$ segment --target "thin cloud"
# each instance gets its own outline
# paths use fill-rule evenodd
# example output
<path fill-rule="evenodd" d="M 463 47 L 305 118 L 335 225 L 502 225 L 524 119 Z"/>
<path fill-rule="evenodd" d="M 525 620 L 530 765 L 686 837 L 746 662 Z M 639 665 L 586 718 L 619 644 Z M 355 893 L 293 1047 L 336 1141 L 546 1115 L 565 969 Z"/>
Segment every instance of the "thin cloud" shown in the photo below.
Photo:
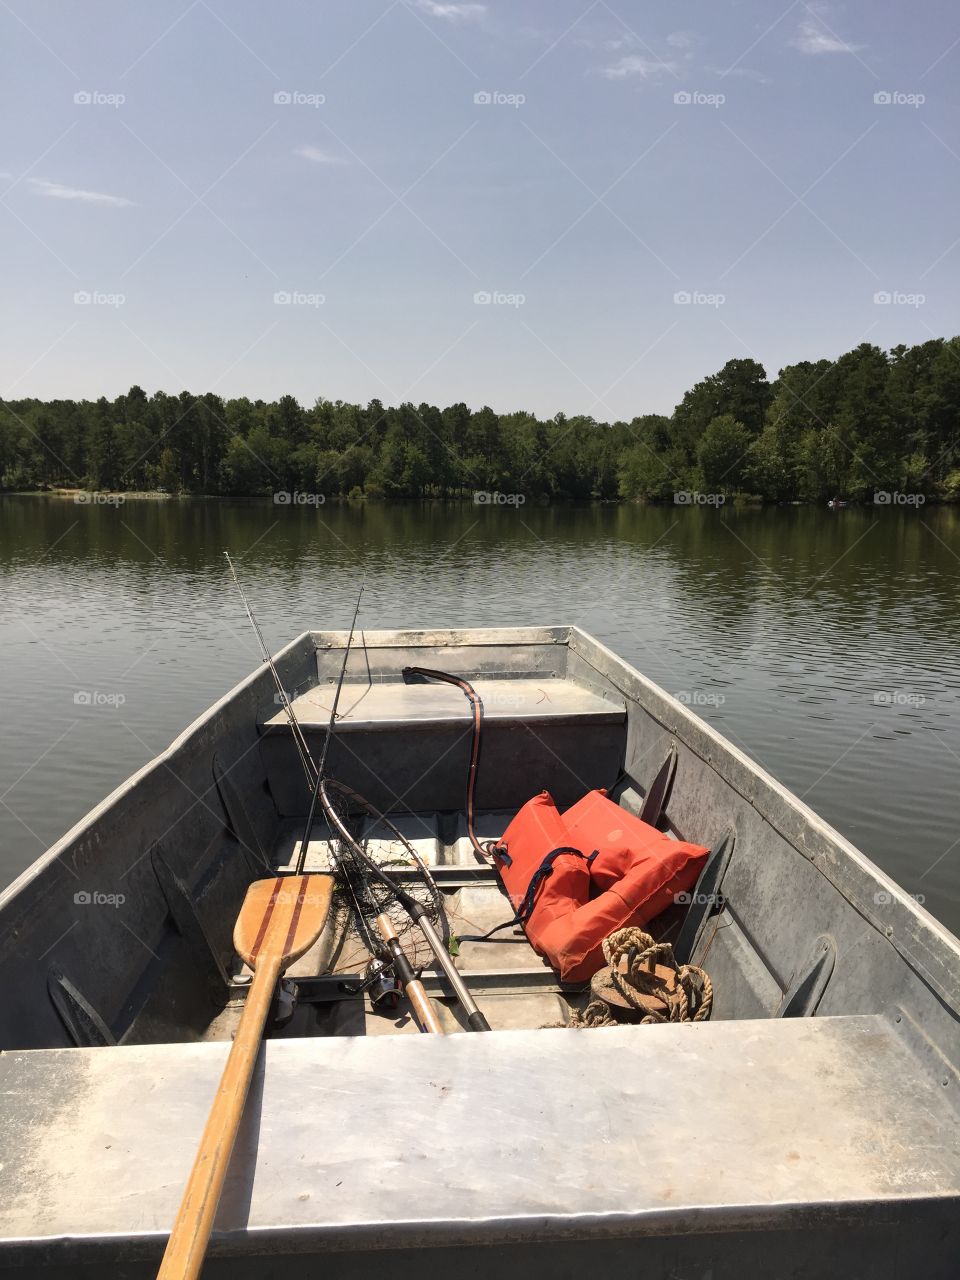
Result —
<path fill-rule="evenodd" d="M 736 67 L 725 69 L 711 66 L 706 68 L 709 73 L 724 78 L 728 76 L 748 79 L 764 85 L 772 84 L 772 78 L 759 71 L 744 67 Z"/>
<path fill-rule="evenodd" d="M 632 54 L 623 57 L 616 62 L 601 69 L 601 74 L 608 79 L 615 80 L 638 76 L 645 79 L 664 73 L 677 74 L 679 68 L 677 63 L 654 58 L 650 58 L 637 54 Z"/>
<path fill-rule="evenodd" d="M 666 38 L 666 43 L 673 48 L 684 50 L 689 49 L 697 42 L 697 38 L 693 33 L 682 31 L 678 31 L 669 34 Z"/>
<path fill-rule="evenodd" d="M 813 20 L 805 20 L 800 26 L 790 42 L 794 48 L 807 55 L 818 55 L 838 53 L 856 53 L 864 47 L 843 41 Z"/>
<path fill-rule="evenodd" d="M 487 5 L 478 3 L 442 3 L 437 0 L 416 0 L 417 7 L 431 16 L 451 22 L 474 21 L 481 19 L 487 13 Z"/>
<path fill-rule="evenodd" d="M 318 147 L 295 147 L 293 155 L 300 156 L 314 164 L 347 164 L 342 156 L 331 155 L 329 151 L 323 151 Z"/>
<path fill-rule="evenodd" d="M 132 200 L 121 196 L 71 187 L 60 183 L 29 177 L 28 182 L 37 194 L 55 199 L 70 200 L 116 207 L 129 207 L 135 205 Z"/>

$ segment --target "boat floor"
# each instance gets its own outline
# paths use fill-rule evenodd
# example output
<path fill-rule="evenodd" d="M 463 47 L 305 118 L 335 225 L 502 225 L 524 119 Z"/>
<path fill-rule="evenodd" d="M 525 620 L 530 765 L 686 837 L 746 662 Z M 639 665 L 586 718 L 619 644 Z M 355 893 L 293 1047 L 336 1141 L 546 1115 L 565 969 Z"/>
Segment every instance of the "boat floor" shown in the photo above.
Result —
<path fill-rule="evenodd" d="M 419 1033 L 406 1000 L 395 1010 L 376 1010 L 369 997 L 351 996 L 342 986 L 361 977 L 371 957 L 353 925 L 348 904 L 337 894 L 329 923 L 317 943 L 286 972 L 297 987 L 298 999 L 294 1015 L 285 1026 L 271 1030 L 271 1038 L 288 1039 L 321 1036 L 375 1036 Z M 485 942 L 461 941 L 455 960 L 493 1029 L 533 1029 L 567 1024 L 572 1008 L 586 1003 L 585 989 L 565 986 L 530 946 L 520 926 L 513 926 Z M 479 860 L 469 840 L 463 818 L 458 816 L 446 842 L 441 835 L 446 820 L 441 814 L 404 814 L 390 818 L 432 871 L 442 892 L 450 935 L 478 936 L 510 921 L 513 909 L 501 889 L 495 869 Z M 233 1037 L 242 1012 L 244 988 L 253 974 L 237 960 L 232 998 L 199 1035 L 203 1040 L 225 1040 Z M 423 979 L 446 1032 L 466 1030 L 462 1011 L 431 959 L 424 967 Z M 292 819 L 281 824 L 271 859 L 272 869 L 291 872 L 295 867 L 303 823 Z M 304 870 L 321 874 L 331 869 L 329 836 L 320 822 L 309 845 Z M 479 814 L 475 828 L 481 841 L 501 836 L 513 815 L 505 813 Z M 378 834 L 376 828 L 365 833 L 369 851 L 376 853 Z"/>

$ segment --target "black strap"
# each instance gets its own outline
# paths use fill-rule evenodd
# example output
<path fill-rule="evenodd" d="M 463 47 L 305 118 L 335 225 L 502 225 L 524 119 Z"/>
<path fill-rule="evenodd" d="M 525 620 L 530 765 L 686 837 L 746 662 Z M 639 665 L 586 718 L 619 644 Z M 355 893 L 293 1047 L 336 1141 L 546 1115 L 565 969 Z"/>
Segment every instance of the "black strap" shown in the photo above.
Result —
<path fill-rule="evenodd" d="M 586 855 L 580 850 L 571 846 L 562 846 L 553 850 L 546 855 L 530 881 L 525 894 L 517 910 L 517 920 L 521 923 L 527 922 L 532 914 L 538 890 L 544 881 L 553 873 L 555 860 L 562 855 L 571 855 L 581 858 L 589 865 L 597 855 L 598 851 L 593 851 L 590 855 Z"/>

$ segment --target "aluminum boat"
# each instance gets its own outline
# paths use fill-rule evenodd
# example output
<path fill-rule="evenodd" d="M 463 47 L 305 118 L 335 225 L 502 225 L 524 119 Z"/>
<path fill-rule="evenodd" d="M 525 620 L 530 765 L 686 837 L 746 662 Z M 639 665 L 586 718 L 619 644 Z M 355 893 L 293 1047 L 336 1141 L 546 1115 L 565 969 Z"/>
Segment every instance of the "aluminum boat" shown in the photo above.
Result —
<path fill-rule="evenodd" d="M 709 1021 L 581 1029 L 568 1025 L 590 993 L 561 982 L 514 927 L 489 942 L 461 942 L 455 962 L 493 1030 L 470 1033 L 441 971 L 422 973 L 448 1035 L 420 1035 L 404 1004 L 384 1013 L 358 983 L 366 958 L 340 912 L 288 975 L 286 1012 L 265 1038 L 203 1275 L 213 1277 L 483 1276 L 570 1277 L 607 1273 L 660 1280 L 953 1278 L 960 1274 L 960 942 L 818 815 L 692 712 L 577 627 L 366 632 L 350 651 L 328 758 L 329 772 L 388 814 L 433 870 L 452 934 L 479 937 L 512 915 L 495 868 L 476 856 L 465 829 L 464 788 L 471 738 L 470 707 L 455 687 L 404 683 L 404 666 L 439 668 L 472 681 L 485 706 L 476 824 L 480 837 L 495 839 L 530 796 L 547 789 L 561 806 L 601 786 L 625 809 L 711 851 L 694 893 L 650 927 L 711 977 L 715 999 Z M 284 696 L 313 751 L 320 751 L 348 637 L 310 630 L 275 655 L 284 697 L 262 665 L 91 812 L 0 896 L 0 1267 L 38 1276 L 154 1276 L 251 980 L 230 939 L 249 882 L 292 867 L 310 802 Z M 330 834 L 317 826 L 308 845 L 307 870 L 329 868 Z"/>

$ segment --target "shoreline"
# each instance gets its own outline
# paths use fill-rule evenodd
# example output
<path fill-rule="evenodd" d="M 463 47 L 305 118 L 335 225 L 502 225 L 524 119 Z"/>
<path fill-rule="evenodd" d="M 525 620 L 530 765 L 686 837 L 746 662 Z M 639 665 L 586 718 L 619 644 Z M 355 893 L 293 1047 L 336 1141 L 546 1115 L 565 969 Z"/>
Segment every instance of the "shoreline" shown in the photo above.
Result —
<path fill-rule="evenodd" d="M 471 496 L 435 496 L 409 497 L 378 495 L 351 496 L 340 494 L 316 500 L 321 495 L 310 495 L 311 502 L 276 502 L 270 494 L 214 494 L 141 490 L 98 490 L 57 488 L 40 490 L 0 490 L 0 497 L 36 497 L 72 501 L 77 505 L 121 505 L 127 501 L 152 502 L 244 502 L 288 508 L 318 510 L 326 506 L 358 506 L 366 504 L 389 506 L 407 506 L 417 504 L 472 506 L 495 509 L 516 508 L 516 503 L 478 502 Z M 957 507 L 960 502 L 937 496 L 923 497 L 921 502 L 884 501 L 880 502 L 845 500 L 841 506 L 824 503 L 795 500 L 781 502 L 766 500 L 755 495 L 724 495 L 721 502 L 672 502 L 633 498 L 603 499 L 526 497 L 523 506 L 527 508 L 574 507 L 653 507 L 721 510 L 725 508 L 850 510 L 907 509 L 921 510 L 928 506 Z"/>

